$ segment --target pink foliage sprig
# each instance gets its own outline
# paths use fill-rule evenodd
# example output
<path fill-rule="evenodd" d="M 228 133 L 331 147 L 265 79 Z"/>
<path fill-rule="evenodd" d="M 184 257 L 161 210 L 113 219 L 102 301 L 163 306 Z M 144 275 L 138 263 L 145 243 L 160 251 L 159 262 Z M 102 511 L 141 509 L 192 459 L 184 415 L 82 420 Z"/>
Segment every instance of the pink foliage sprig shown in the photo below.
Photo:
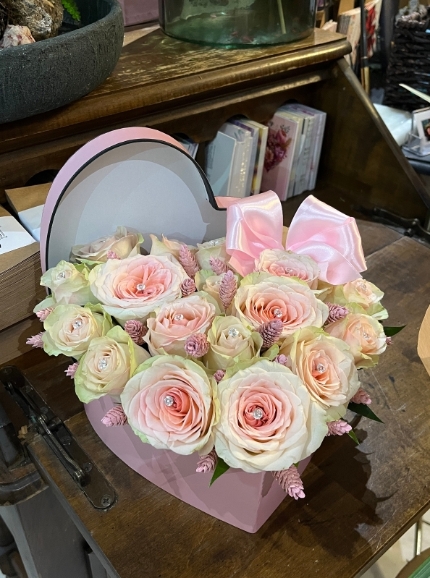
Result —
<path fill-rule="evenodd" d="M 360 388 L 351 400 L 353 403 L 360 404 L 369 405 L 373 402 L 372 401 L 369 395 L 366 391 L 361 388 Z"/>
<path fill-rule="evenodd" d="M 36 315 L 41 322 L 44 322 L 52 311 L 53 311 L 54 308 L 52 307 L 48 307 L 37 312 Z"/>
<path fill-rule="evenodd" d="M 215 258 L 211 257 L 209 261 L 211 267 L 213 271 L 216 275 L 221 275 L 227 272 L 228 268 L 226 264 L 221 260 L 219 258 Z"/>
<path fill-rule="evenodd" d="M 287 367 L 290 367 L 291 363 L 289 356 L 286 356 L 282 354 L 281 354 L 277 356 L 276 356 L 273 361 Z"/>
<path fill-rule="evenodd" d="M 194 277 L 199 270 L 199 266 L 195 257 L 190 250 L 186 245 L 182 245 L 179 250 L 179 261 L 185 271 L 190 278 L 194 278 Z"/>
<path fill-rule="evenodd" d="M 74 378 L 79 365 L 78 362 L 76 362 L 72 364 L 68 366 L 69 367 L 65 370 L 66 376 L 71 378 L 72 379 Z"/>
<path fill-rule="evenodd" d="M 189 336 L 187 339 L 184 347 L 187 354 L 193 357 L 198 358 L 202 357 L 208 353 L 210 345 L 205 334 L 200 333 Z"/>
<path fill-rule="evenodd" d="M 134 342 L 138 345 L 142 345 L 144 342 L 143 338 L 146 334 L 148 332 L 148 328 L 141 322 L 137 320 L 130 320 L 125 323 L 124 328 Z"/>
<path fill-rule="evenodd" d="M 117 405 L 108 411 L 101 421 L 106 427 L 113 427 L 122 426 L 127 423 L 127 418 L 121 405 Z"/>
<path fill-rule="evenodd" d="M 45 332 L 40 332 L 40 333 L 31 337 L 26 340 L 26 345 L 30 345 L 34 348 L 43 348 L 43 341 L 42 337 L 44 333 Z"/>
<path fill-rule="evenodd" d="M 220 287 L 219 292 L 220 299 L 225 309 L 228 309 L 232 302 L 237 291 L 237 281 L 231 269 L 224 274 L 220 283 Z"/>
<path fill-rule="evenodd" d="M 282 488 L 288 495 L 296 500 L 300 498 L 305 498 L 304 487 L 302 480 L 296 466 L 292 465 L 291 467 L 285 470 L 274 472 L 273 473 L 274 478 L 278 481 Z"/>
<path fill-rule="evenodd" d="M 109 250 L 106 255 L 108 260 L 118 260 L 119 258 L 116 252 Z"/>
<path fill-rule="evenodd" d="M 258 331 L 263 339 L 263 349 L 268 349 L 274 345 L 278 341 L 281 336 L 283 329 L 283 322 L 278 319 L 274 319 L 270 321 L 261 325 L 258 329 Z"/>
<path fill-rule="evenodd" d="M 197 288 L 194 280 L 190 278 L 188 278 L 183 281 L 180 288 L 181 290 L 182 297 L 186 297 L 191 295 L 195 292 L 196 292 Z"/>
<path fill-rule="evenodd" d="M 227 372 L 221 369 L 220 369 L 215 372 L 214 377 L 215 381 L 218 383 L 223 379 L 226 373 Z"/>
<path fill-rule="evenodd" d="M 329 314 L 325 324 L 326 325 L 342 319 L 346 317 L 349 313 L 349 310 L 345 307 L 335 304 L 329 303 L 325 303 L 329 308 Z"/>
<path fill-rule="evenodd" d="M 201 457 L 198 462 L 196 470 L 197 473 L 205 473 L 214 471 L 216 466 L 217 460 L 217 455 L 214 449 L 208 454 Z"/>
<path fill-rule="evenodd" d="M 328 431 L 327 436 L 341 436 L 345 434 L 351 432 L 352 428 L 346 421 L 342 420 L 337 420 L 328 423 Z"/>

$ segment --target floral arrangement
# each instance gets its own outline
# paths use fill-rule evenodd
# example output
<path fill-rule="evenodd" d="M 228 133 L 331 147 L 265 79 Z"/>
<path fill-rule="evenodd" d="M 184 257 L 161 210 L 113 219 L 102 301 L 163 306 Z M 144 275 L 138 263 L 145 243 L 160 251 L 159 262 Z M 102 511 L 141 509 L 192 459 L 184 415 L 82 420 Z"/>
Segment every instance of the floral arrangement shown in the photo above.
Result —
<path fill-rule="evenodd" d="M 288 136 L 290 127 L 286 126 L 283 126 L 277 130 L 270 128 L 269 131 L 265 156 L 264 167 L 266 171 L 270 171 L 282 162 L 286 157 L 288 153 L 288 150 L 292 142 L 292 138 Z"/>
<path fill-rule="evenodd" d="M 213 472 L 212 482 L 230 467 L 253 473 L 270 471 L 292 498 L 304 497 L 303 484 L 296 466 L 319 448 L 326 436 L 348 434 L 357 439 L 350 426 L 344 419 L 348 407 L 361 415 L 378 419 L 369 408 L 370 396 L 361 388 L 358 369 L 375 365 L 396 331 L 380 324 L 389 315 L 381 303 L 383 292 L 359 275 L 365 266 L 356 222 L 311 197 L 302 204 L 288 232 L 282 226 L 282 210 L 275 194 L 267 193 L 232 204 L 228 210 L 227 237 L 192 246 L 153 234 L 150 254 L 141 254 L 142 235 L 120 226 L 115 234 L 87 245 L 72 247 L 70 262 L 62 261 L 42 275 L 41 282 L 52 294 L 34 309 L 45 330 L 28 341 L 51 355 L 64 355 L 72 359 L 66 375 L 73 377 L 77 396 L 85 404 L 104 396 L 111 396 L 116 404 L 102 420 L 107 427 L 129 425 L 144 443 L 184 455 L 196 453 L 196 472 Z"/>

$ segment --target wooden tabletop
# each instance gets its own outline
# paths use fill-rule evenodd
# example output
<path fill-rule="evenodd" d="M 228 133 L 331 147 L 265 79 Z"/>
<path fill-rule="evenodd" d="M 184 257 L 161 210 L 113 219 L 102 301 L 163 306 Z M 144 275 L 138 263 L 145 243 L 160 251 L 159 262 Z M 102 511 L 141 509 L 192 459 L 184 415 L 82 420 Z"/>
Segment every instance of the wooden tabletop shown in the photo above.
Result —
<path fill-rule="evenodd" d="M 18 360 L 51 407 L 64 419 L 74 436 L 116 489 L 119 502 L 108 512 L 95 511 L 62 468 L 42 439 L 36 439 L 31 445 L 31 452 L 67 510 L 111 574 L 123 578 L 249 578 L 306 578 L 314 576 L 352 578 L 360 575 L 414 523 L 430 506 L 430 379 L 417 356 L 417 339 L 419 327 L 430 300 L 430 247 L 376 224 L 362 223 L 360 227 L 368 260 L 368 271 L 365 276 L 387 293 L 383 301 L 390 313 L 390 325 L 408 325 L 394 340 L 376 368 L 360 372 L 362 384 L 374 400 L 372 407 L 385 423 L 381 424 L 363 419 L 355 426 L 360 443 L 357 447 L 349 437 L 328 438 L 314 456 L 304 475 L 306 499 L 296 502 L 287 498 L 257 534 L 251 535 L 208 516 L 160 490 L 127 467 L 105 447 L 93 431 L 73 392 L 72 383 L 63 377 L 64 363 L 35 351 Z"/>

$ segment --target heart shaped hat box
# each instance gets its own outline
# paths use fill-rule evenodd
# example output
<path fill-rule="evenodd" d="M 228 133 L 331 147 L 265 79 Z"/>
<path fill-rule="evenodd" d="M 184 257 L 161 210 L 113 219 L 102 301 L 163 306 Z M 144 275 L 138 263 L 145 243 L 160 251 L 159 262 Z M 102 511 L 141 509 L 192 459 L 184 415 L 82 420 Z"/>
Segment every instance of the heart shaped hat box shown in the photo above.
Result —
<path fill-rule="evenodd" d="M 54 266 L 62 259 L 69 260 L 71 246 L 87 243 L 112 233 L 120 225 L 136 229 L 144 235 L 144 249 L 150 250 L 150 233 L 179 240 L 192 245 L 225 236 L 226 226 L 226 212 L 218 208 L 210 186 L 202 170 L 177 141 L 163 133 L 148 128 L 127 128 L 107 133 L 86 144 L 70 158 L 58 174 L 51 187 L 43 213 L 41 228 L 41 249 L 42 271 Z M 87 416 L 97 434 L 115 455 L 143 477 L 176 497 L 210 515 L 248 532 L 256 532 L 287 496 L 271 473 L 251 474 L 231 468 L 210 487 L 211 473 L 196 473 L 198 455 L 182 456 L 166 450 L 158 450 L 140 440 L 128 425 L 108 428 L 101 423 L 101 419 L 113 405 L 111 398 L 107 395 L 84 406 Z M 298 466 L 301 473 L 308 460 Z"/>

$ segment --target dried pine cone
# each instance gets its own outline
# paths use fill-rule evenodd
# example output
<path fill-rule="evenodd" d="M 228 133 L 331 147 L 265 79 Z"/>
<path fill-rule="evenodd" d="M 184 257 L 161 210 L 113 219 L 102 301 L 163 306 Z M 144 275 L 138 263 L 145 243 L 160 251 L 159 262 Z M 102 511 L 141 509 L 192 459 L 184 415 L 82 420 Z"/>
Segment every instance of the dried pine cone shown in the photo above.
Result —
<path fill-rule="evenodd" d="M 7 25 L 8 23 L 8 12 L 5 5 L 0 1 L 0 40 L 2 39 Z"/>

